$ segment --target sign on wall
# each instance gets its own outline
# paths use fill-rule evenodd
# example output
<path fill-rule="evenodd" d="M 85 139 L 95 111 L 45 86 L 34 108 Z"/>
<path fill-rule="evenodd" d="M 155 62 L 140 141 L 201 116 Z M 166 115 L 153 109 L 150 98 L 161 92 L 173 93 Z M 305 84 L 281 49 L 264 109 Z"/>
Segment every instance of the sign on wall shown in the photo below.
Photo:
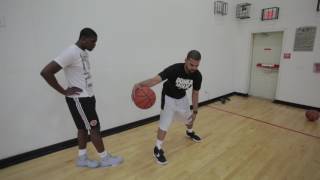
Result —
<path fill-rule="evenodd" d="M 273 20 L 278 19 L 279 15 L 279 7 L 272 7 L 270 8 L 266 8 L 262 9 L 261 15 L 261 19 L 262 21 L 269 20 Z"/>
<path fill-rule="evenodd" d="M 294 51 L 313 51 L 314 43 L 316 35 L 316 26 L 307 26 L 303 27 L 300 27 L 296 29 L 295 39 L 294 46 Z"/>
<path fill-rule="evenodd" d="M 283 56 L 284 59 L 291 59 L 291 53 L 284 53 Z"/>
<path fill-rule="evenodd" d="M 314 73 L 320 73 L 320 63 L 314 63 Z"/>

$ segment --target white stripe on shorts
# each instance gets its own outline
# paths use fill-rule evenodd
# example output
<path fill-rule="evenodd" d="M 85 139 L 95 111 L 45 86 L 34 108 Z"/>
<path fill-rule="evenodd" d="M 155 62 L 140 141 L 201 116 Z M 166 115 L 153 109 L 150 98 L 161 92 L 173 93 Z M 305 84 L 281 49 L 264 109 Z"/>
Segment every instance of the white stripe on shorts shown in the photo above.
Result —
<path fill-rule="evenodd" d="M 87 130 L 90 130 L 91 128 L 90 124 L 84 112 L 80 102 L 78 98 L 73 98 L 76 104 L 77 109 L 84 123 Z"/>

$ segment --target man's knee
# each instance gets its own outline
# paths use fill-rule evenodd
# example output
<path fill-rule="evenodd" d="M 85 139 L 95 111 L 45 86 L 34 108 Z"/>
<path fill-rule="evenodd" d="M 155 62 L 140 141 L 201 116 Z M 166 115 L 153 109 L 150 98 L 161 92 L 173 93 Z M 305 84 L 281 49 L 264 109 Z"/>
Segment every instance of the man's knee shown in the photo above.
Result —
<path fill-rule="evenodd" d="M 88 130 L 86 129 L 78 129 L 78 134 L 85 135 L 89 134 L 88 133 Z"/>
<path fill-rule="evenodd" d="M 100 128 L 98 127 L 94 127 L 90 129 L 90 135 L 99 135 L 100 137 Z"/>

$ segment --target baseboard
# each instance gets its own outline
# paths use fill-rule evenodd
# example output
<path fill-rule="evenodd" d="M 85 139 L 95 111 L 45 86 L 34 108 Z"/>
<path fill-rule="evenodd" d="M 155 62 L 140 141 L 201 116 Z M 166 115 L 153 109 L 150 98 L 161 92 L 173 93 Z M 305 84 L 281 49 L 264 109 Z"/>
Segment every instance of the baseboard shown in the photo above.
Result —
<path fill-rule="evenodd" d="M 69 140 L 63 142 L 52 145 L 38 149 L 24 153 L 10 157 L 0 160 L 0 169 L 17 164 L 23 162 L 33 159 L 52 153 L 77 145 L 77 138 Z"/>
<path fill-rule="evenodd" d="M 205 101 L 199 103 L 199 107 L 202 106 L 212 103 L 216 102 L 217 101 L 221 101 L 221 99 L 224 99 L 234 95 L 233 91 L 232 93 L 231 93 L 221 96 L 215 98 Z M 192 109 L 192 106 L 191 107 Z"/>
<path fill-rule="evenodd" d="M 235 95 L 245 97 L 249 97 L 249 95 L 244 93 L 236 92 L 234 92 L 233 95 Z"/>
<path fill-rule="evenodd" d="M 65 149 L 72 147 L 77 145 L 77 139 L 75 138 L 66 141 L 45 147 L 20 154 L 0 160 L 0 169 L 14 165 L 20 163 L 33 159 L 52 153 Z M 103 137 L 118 133 L 150 123 L 151 123 L 158 120 L 160 116 L 161 115 L 156 115 L 151 117 L 134 122 L 113 128 L 102 131 L 101 133 Z M 248 96 L 247 95 L 233 92 L 228 94 L 211 99 L 203 102 L 199 103 L 199 106 L 203 106 L 217 101 L 220 101 L 234 95 L 244 96 Z"/>
<path fill-rule="evenodd" d="M 298 108 L 312 110 L 316 110 L 320 111 L 320 108 L 318 107 L 309 106 L 300 104 L 293 103 L 279 100 L 274 100 L 273 103 L 286 105 Z"/>
<path fill-rule="evenodd" d="M 72 147 L 77 145 L 77 139 L 75 138 L 63 142 L 52 145 L 20 154 L 0 160 L 0 169 L 14 165 L 20 163 L 33 159 L 52 153 Z M 159 115 L 156 115 L 151 117 L 134 122 L 120 126 L 102 131 L 101 134 L 103 137 L 115 134 L 140 126 L 156 121 L 159 119 Z"/>
<path fill-rule="evenodd" d="M 158 120 L 159 120 L 160 115 L 156 115 L 145 119 L 140 120 L 127 124 L 123 125 L 110 129 L 102 131 L 101 133 L 103 137 L 109 136 L 115 134 L 131 129 L 147 124 L 154 122 Z"/>

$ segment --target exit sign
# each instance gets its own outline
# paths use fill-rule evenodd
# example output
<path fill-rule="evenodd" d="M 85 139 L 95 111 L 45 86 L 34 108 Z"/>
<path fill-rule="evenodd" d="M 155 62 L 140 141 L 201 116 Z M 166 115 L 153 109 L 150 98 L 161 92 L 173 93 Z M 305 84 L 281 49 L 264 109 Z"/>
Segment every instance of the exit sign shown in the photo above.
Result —
<path fill-rule="evenodd" d="M 262 9 L 261 18 L 262 21 L 269 20 L 271 20 L 278 19 L 279 13 L 279 7 L 270 7 L 272 8 L 268 8 Z"/>

